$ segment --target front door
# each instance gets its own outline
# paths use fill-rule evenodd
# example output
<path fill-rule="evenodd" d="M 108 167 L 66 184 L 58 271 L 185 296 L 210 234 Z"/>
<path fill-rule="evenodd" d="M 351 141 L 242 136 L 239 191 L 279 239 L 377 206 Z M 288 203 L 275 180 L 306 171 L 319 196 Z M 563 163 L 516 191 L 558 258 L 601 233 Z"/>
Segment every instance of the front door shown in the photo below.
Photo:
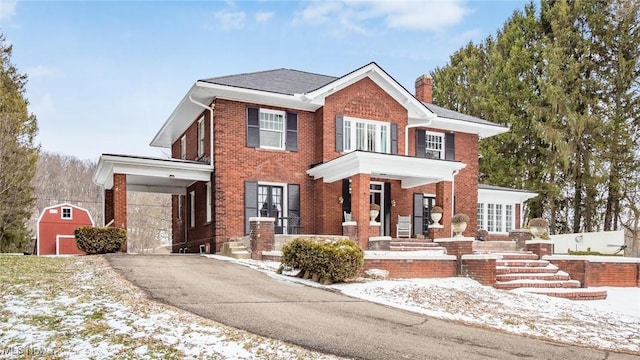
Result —
<path fill-rule="evenodd" d="M 385 234 L 385 214 L 384 191 L 384 183 L 380 182 L 370 182 L 370 204 L 376 204 L 380 206 L 380 210 L 378 216 L 374 220 L 381 224 L 380 229 L 380 234 L 381 236 Z"/>
<path fill-rule="evenodd" d="M 259 212 L 261 217 L 270 217 L 275 218 L 275 233 L 279 234 L 283 233 L 282 219 L 284 206 L 283 205 L 283 194 L 284 190 L 283 186 L 267 185 L 258 185 L 258 202 Z"/>

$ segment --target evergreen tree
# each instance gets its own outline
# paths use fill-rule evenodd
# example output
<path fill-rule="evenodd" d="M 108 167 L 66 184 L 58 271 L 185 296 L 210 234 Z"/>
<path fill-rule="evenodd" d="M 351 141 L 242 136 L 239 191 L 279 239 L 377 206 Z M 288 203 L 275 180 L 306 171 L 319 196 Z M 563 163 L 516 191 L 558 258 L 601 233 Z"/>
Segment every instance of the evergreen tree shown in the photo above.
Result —
<path fill-rule="evenodd" d="M 38 128 L 36 117 L 28 112 L 28 102 L 25 97 L 26 75 L 20 74 L 11 62 L 12 46 L 6 43 L 4 35 L 0 34 L 0 252 L 6 252 L 25 251 L 29 250 L 29 235 L 25 223 L 29 219 L 34 204 L 33 189 L 31 183 L 35 170 L 39 151 L 39 147 L 34 143 Z"/>

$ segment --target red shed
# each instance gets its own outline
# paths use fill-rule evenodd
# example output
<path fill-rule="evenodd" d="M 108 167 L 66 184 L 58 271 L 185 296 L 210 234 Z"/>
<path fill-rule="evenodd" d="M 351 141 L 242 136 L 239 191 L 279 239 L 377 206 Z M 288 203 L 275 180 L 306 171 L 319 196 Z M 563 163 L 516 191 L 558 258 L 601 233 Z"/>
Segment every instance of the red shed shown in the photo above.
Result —
<path fill-rule="evenodd" d="M 85 254 L 76 247 L 74 234 L 75 229 L 80 226 L 93 226 L 94 222 L 88 210 L 81 208 L 77 206 L 65 203 L 45 208 L 38 219 L 37 228 L 37 255 L 72 255 Z"/>

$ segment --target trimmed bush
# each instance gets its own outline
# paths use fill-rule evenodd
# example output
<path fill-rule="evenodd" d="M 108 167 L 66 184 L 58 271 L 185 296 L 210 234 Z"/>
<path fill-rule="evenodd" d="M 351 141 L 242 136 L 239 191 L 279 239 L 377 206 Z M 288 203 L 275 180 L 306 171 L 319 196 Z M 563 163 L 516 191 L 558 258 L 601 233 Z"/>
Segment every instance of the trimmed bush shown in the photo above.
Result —
<path fill-rule="evenodd" d="M 83 227 L 78 227 L 75 231 L 75 239 L 77 247 L 88 254 L 101 254 L 119 252 L 126 240 L 126 230 L 113 227 L 94 227 L 87 226 Z"/>
<path fill-rule="evenodd" d="M 359 246 L 349 239 L 345 238 L 333 240 L 314 238 L 297 238 L 282 247 L 282 253 L 281 260 L 282 264 L 281 269 L 285 267 L 300 270 L 298 276 L 311 279 L 324 284 L 329 284 L 337 282 L 341 282 L 358 274 L 364 263 L 364 255 Z"/>

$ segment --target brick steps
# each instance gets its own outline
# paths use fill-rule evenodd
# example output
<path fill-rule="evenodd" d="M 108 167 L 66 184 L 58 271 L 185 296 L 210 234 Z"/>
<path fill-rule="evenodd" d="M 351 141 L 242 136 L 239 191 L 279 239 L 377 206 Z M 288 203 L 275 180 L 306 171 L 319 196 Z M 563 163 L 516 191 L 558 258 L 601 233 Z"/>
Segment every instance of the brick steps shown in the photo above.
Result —
<path fill-rule="evenodd" d="M 501 258 L 496 261 L 496 282 L 494 287 L 498 289 L 533 293 L 550 296 L 578 300 L 594 300 L 605 299 L 607 295 L 607 291 L 600 291 L 581 288 L 581 284 L 579 281 L 570 279 L 569 274 L 561 270 L 556 266 L 544 260 L 539 260 L 537 255 L 530 252 L 506 252 L 502 253 L 495 253 Z"/>
<path fill-rule="evenodd" d="M 250 259 L 251 255 L 244 243 L 240 241 L 228 241 L 224 243 L 220 252 L 220 255 L 226 256 L 238 259 Z"/>
<path fill-rule="evenodd" d="M 586 288 L 582 288 L 576 289 L 572 288 L 550 289 L 540 289 L 526 288 L 522 288 L 517 290 L 517 292 L 524 292 L 556 297 L 564 298 L 574 300 L 603 300 L 607 298 L 607 290 L 593 290 Z"/>
<path fill-rule="evenodd" d="M 403 239 L 395 239 L 390 242 L 389 249 L 391 251 L 434 251 L 440 254 L 446 254 L 446 249 L 438 244 L 430 241 L 426 241 L 422 239 Z"/>

